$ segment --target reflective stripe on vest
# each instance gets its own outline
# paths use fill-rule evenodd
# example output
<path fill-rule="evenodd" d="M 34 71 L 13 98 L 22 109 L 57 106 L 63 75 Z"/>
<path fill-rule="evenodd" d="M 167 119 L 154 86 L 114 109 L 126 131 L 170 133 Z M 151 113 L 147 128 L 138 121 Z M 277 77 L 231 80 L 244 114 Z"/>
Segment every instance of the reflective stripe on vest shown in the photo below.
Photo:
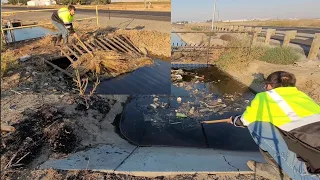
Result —
<path fill-rule="evenodd" d="M 247 120 L 246 121 L 242 115 L 240 119 L 244 126 L 248 126 L 249 124 L 249 122 Z"/>
<path fill-rule="evenodd" d="M 283 111 L 291 120 L 292 121 L 299 120 L 300 118 L 293 110 L 287 102 L 274 90 L 271 90 L 266 92 L 277 104 Z"/>
<path fill-rule="evenodd" d="M 287 132 L 297 128 L 300 127 L 310 124 L 315 123 L 320 121 L 320 114 L 317 114 L 303 118 L 299 120 L 293 121 L 284 125 L 280 126 L 279 128 L 285 131 L 287 131 Z"/>
<path fill-rule="evenodd" d="M 279 128 L 286 131 L 290 131 L 296 128 L 306 125 L 314 123 L 320 121 L 320 114 L 317 114 L 303 118 L 301 118 L 297 115 L 286 101 L 274 90 L 271 90 L 266 92 L 277 104 L 283 111 L 291 120 L 292 121 L 288 123 L 281 126 L 279 126 Z"/>

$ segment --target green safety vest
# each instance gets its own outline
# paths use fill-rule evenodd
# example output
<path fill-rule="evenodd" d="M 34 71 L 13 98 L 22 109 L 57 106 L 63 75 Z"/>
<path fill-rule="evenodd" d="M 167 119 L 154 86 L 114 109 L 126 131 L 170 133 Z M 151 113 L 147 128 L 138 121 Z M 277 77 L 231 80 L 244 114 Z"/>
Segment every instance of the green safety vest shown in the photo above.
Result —
<path fill-rule="evenodd" d="M 68 24 L 72 23 L 73 19 L 73 17 L 70 13 L 68 9 L 69 8 L 63 7 L 65 8 L 60 8 L 58 11 L 58 15 L 60 19 L 65 23 L 63 24 Z"/>
<path fill-rule="evenodd" d="M 300 127 L 320 121 L 320 106 L 304 93 L 300 91 L 295 87 L 280 87 L 264 92 L 258 93 L 254 99 L 252 100 L 251 105 L 247 107 L 241 118 L 242 123 L 247 126 L 251 123 L 259 121 L 272 123 L 275 126 L 287 132 Z"/>

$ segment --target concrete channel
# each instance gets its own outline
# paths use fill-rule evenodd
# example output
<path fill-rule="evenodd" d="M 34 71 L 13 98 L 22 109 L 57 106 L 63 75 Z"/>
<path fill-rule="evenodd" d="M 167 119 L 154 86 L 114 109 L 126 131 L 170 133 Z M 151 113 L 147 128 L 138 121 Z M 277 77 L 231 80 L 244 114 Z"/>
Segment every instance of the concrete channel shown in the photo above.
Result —
<path fill-rule="evenodd" d="M 197 173 L 202 174 L 217 174 L 221 173 L 234 174 L 254 174 L 254 172 L 250 171 L 246 164 L 247 160 L 253 160 L 265 162 L 257 147 L 246 129 L 236 128 L 228 124 L 205 125 L 205 135 L 201 129 L 200 122 L 204 120 L 221 118 L 236 114 L 241 112 L 254 95 L 248 88 L 242 85 L 215 67 L 184 66 L 182 70 L 189 75 L 183 75 L 183 80 L 179 82 L 171 81 L 171 95 L 134 96 L 130 96 L 121 114 L 117 117 L 113 123 L 116 127 L 114 133 L 117 133 L 119 138 L 111 145 L 102 145 L 72 154 L 65 159 L 53 160 L 49 160 L 42 164 L 40 168 L 75 169 L 86 169 L 91 170 L 152 177 L 161 175 L 192 174 Z M 183 118 L 176 117 L 176 110 L 184 104 L 189 102 L 212 101 L 216 102 L 220 98 L 230 110 L 223 112 L 223 108 L 216 112 L 204 111 L 202 115 Z M 204 77 L 202 80 L 196 83 L 193 81 L 195 76 Z M 173 72 L 179 71 L 183 67 L 172 66 Z M 226 101 L 225 96 L 233 97 L 233 101 Z M 177 96 L 182 98 L 181 103 L 177 103 Z M 199 104 L 195 104 L 196 108 L 202 109 Z M 205 136 L 207 136 L 208 144 L 205 144 Z M 192 85 L 195 85 L 190 88 L 185 88 Z M 185 85 L 180 86 L 181 82 Z M 198 93 L 193 92 L 197 89 Z M 155 106 L 155 100 L 158 106 Z"/>

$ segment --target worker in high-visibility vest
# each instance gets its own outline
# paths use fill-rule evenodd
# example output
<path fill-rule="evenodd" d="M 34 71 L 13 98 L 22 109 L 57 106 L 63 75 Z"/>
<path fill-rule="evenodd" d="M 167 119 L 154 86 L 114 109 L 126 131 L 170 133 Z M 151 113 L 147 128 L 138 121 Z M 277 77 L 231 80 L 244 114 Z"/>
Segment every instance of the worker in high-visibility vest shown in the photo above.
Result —
<path fill-rule="evenodd" d="M 74 37 L 78 38 L 78 36 L 75 32 L 72 24 L 74 17 L 76 9 L 74 6 L 70 5 L 67 7 L 61 8 L 57 11 L 54 11 L 51 18 L 52 22 L 59 31 L 57 39 L 57 42 L 60 42 L 62 38 L 63 39 L 63 43 L 66 44 L 68 43 L 68 36 L 69 34 L 73 34 Z"/>
<path fill-rule="evenodd" d="M 304 93 L 300 91 L 295 87 L 296 79 L 294 75 L 290 73 L 282 71 L 278 71 L 269 75 L 265 81 L 265 92 L 258 93 L 242 115 L 232 117 L 229 122 L 233 124 L 237 127 L 247 127 L 252 137 L 259 147 L 267 162 L 268 163 L 261 163 L 253 161 L 249 161 L 247 165 L 258 174 L 270 179 L 278 179 L 290 177 L 295 180 L 306 179 L 320 179 L 320 106 Z"/>

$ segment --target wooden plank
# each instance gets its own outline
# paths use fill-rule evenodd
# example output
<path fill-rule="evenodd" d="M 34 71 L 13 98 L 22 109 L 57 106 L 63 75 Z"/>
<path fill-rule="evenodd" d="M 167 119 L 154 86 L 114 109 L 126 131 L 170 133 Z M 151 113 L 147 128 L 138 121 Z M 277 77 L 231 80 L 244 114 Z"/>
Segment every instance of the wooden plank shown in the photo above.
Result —
<path fill-rule="evenodd" d="M 72 78 L 73 78 L 73 74 L 72 76 L 70 73 L 63 69 L 54 64 L 49 61 L 45 59 L 44 60 L 45 62 L 50 65 L 54 68 L 58 70 L 59 70 L 67 75 Z"/>
<path fill-rule="evenodd" d="M 128 52 L 133 52 L 124 45 L 116 39 L 116 36 L 111 39 L 118 44 L 118 45 L 122 47 Z"/>
<path fill-rule="evenodd" d="M 103 43 L 110 48 L 115 51 L 119 51 L 117 49 L 112 46 L 107 42 L 101 38 L 97 39 L 103 42 L 101 43 Z"/>
<path fill-rule="evenodd" d="M 116 39 L 121 42 L 124 46 L 128 47 L 131 51 L 140 56 L 142 55 L 133 48 L 125 42 L 120 38 L 116 36 L 115 37 Z"/>
<path fill-rule="evenodd" d="M 79 56 L 68 46 L 67 45 L 68 50 L 78 59 L 79 59 Z"/>
<path fill-rule="evenodd" d="M 95 38 L 95 42 L 101 46 L 104 50 L 109 50 L 109 48 L 108 48 L 96 39 Z"/>
<path fill-rule="evenodd" d="M 123 48 L 119 46 L 115 43 L 109 39 L 106 39 L 106 41 L 118 48 L 120 51 L 125 52 L 126 52 Z"/>
<path fill-rule="evenodd" d="M 77 45 L 72 44 L 72 46 L 82 55 L 85 53 L 77 47 Z"/>

